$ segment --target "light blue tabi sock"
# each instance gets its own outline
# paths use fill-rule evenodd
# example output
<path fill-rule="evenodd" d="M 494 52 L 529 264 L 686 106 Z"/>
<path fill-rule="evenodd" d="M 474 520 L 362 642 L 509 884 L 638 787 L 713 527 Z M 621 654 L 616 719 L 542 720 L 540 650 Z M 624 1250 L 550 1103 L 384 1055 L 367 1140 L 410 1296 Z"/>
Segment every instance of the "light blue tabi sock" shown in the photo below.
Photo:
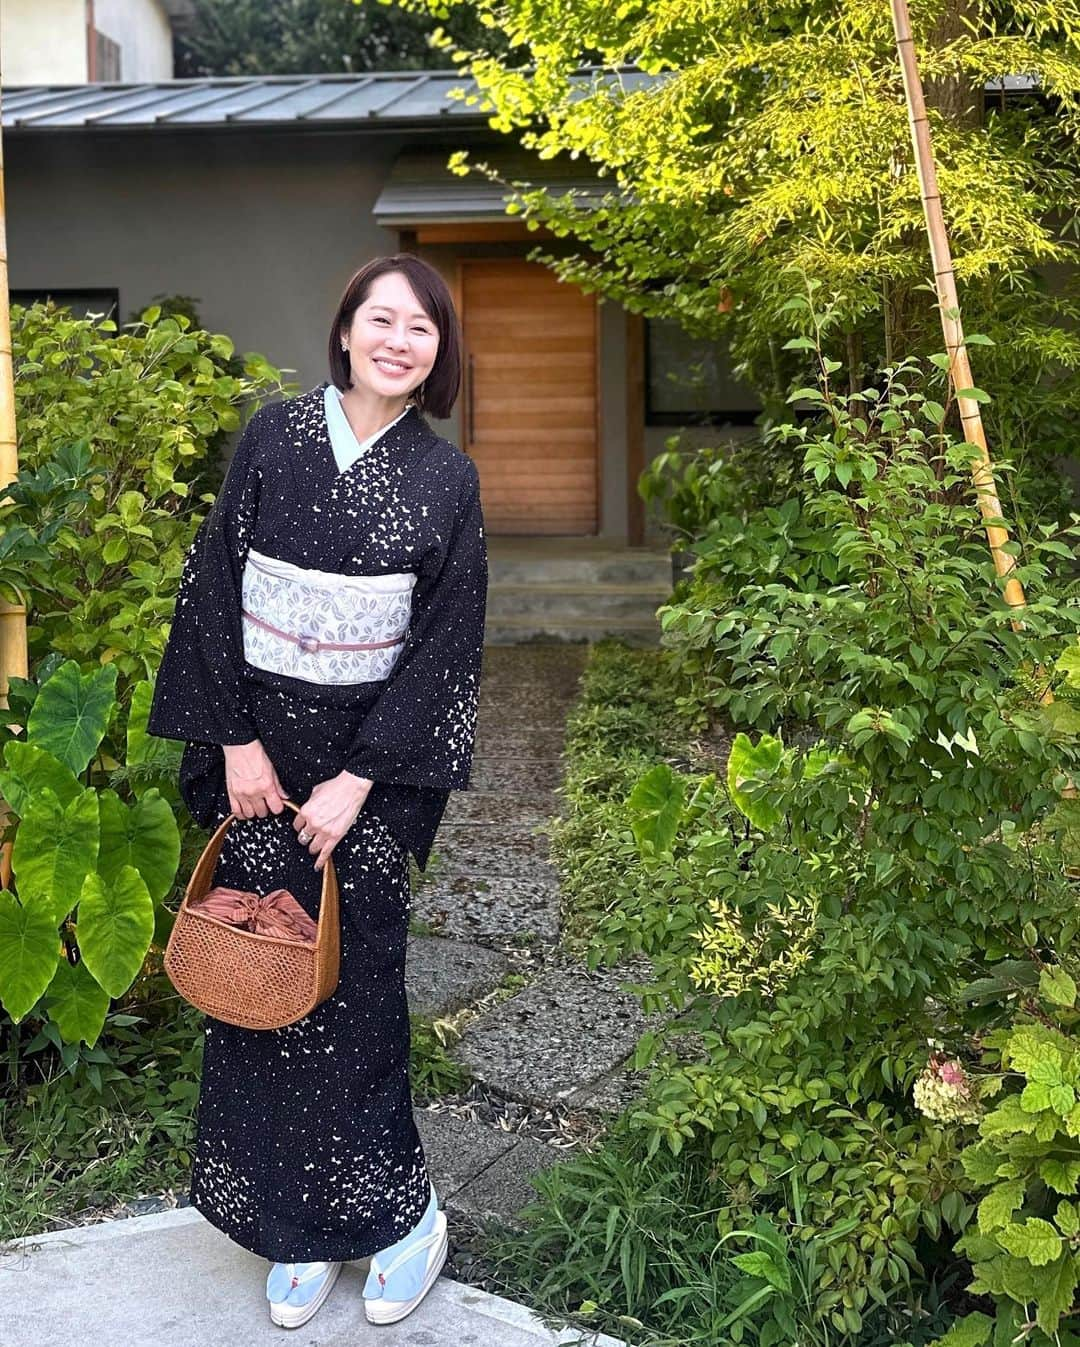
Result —
<path fill-rule="evenodd" d="M 363 1298 L 407 1301 L 416 1296 L 421 1289 L 428 1263 L 428 1250 L 418 1252 L 414 1257 L 407 1259 L 385 1278 L 385 1285 L 379 1283 L 377 1270 L 374 1266 L 369 1273 L 363 1289 Z M 434 1229 L 438 1208 L 436 1192 L 432 1189 L 430 1201 L 420 1221 L 408 1235 L 375 1255 L 378 1265 L 385 1270 L 393 1261 Z"/>
<path fill-rule="evenodd" d="M 332 1263 L 299 1262 L 293 1264 L 275 1263 L 268 1274 L 267 1283 L 267 1299 L 274 1303 L 287 1303 L 295 1308 L 309 1304 L 324 1283 L 326 1276 L 333 1267 Z M 323 1270 L 322 1275 L 307 1276 L 308 1270 L 318 1268 Z M 303 1279 L 296 1288 L 290 1287 L 293 1275 Z"/>

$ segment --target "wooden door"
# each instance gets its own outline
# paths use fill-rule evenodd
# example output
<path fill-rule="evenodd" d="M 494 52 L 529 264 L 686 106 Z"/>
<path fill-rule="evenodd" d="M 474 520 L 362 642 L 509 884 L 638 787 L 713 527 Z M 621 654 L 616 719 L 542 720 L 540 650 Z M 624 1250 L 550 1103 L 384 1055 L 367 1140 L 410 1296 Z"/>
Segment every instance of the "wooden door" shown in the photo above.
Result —
<path fill-rule="evenodd" d="M 520 259 L 461 261 L 461 301 L 465 352 L 462 445 L 478 465 L 487 534 L 596 534 L 598 521 L 598 474 L 596 314 L 595 300 L 556 278 L 546 267 Z"/>

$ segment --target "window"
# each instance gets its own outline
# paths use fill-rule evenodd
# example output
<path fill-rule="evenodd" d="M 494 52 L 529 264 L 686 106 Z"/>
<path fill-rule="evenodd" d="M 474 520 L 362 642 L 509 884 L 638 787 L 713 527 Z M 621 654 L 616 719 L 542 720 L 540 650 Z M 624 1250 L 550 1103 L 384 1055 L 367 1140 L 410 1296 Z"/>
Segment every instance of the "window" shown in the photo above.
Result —
<path fill-rule="evenodd" d="M 729 354 L 721 343 L 690 336 L 673 321 L 649 318 L 646 322 L 646 422 L 651 425 L 720 424 L 752 424 L 761 410 L 753 388 L 733 378 Z"/>
<path fill-rule="evenodd" d="M 73 317 L 84 318 L 90 315 L 111 317 L 118 322 L 119 292 L 114 288 L 88 288 L 79 290 L 71 289 L 13 289 L 10 293 L 10 299 L 13 304 L 28 306 L 40 301 L 52 300 L 56 305 L 69 308 Z"/>
<path fill-rule="evenodd" d="M 121 49 L 120 45 L 100 31 L 93 29 L 94 53 L 94 69 L 91 77 L 92 81 L 116 82 L 121 80 Z"/>

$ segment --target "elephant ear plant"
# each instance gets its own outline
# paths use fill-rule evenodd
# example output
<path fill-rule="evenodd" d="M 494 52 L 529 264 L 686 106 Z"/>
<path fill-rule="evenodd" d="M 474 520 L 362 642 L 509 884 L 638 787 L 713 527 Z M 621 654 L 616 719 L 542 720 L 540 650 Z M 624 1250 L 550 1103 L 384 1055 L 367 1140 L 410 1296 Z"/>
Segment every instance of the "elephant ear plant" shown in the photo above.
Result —
<path fill-rule="evenodd" d="M 5 727 L 0 792 L 13 813 L 5 838 L 14 842 L 11 859 L 15 887 L 0 890 L 0 1004 L 16 1023 L 32 1013 L 54 1023 L 63 1041 L 95 1045 L 112 999 L 126 993 L 140 972 L 152 941 L 167 931 L 170 917 L 162 902 L 174 883 L 180 856 L 180 836 L 172 806 L 153 782 L 167 745 L 153 742 L 144 733 L 150 685 L 136 684 L 128 719 L 126 776 L 134 799 L 128 804 L 115 790 L 94 785 L 94 777 L 109 761 L 99 751 L 117 708 L 117 667 L 105 664 L 83 675 L 73 659 L 55 666 L 40 684 L 13 679 L 8 714 L 25 722 L 25 734 L 14 735 Z"/>

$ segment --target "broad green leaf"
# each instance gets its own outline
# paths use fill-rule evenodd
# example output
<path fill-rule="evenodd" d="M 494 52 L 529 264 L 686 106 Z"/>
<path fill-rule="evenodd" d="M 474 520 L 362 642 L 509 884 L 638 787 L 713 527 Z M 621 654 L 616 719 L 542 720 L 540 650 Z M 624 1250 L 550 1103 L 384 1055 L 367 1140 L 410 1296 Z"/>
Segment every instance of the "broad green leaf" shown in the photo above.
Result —
<path fill-rule="evenodd" d="M 1004 1228 L 998 1236 L 999 1241 L 1008 1252 L 1037 1266 L 1048 1264 L 1058 1257 L 1061 1251 L 1061 1235 L 1047 1221 L 1033 1217 L 1021 1224 L 1012 1224 Z"/>
<path fill-rule="evenodd" d="M 1060 965 L 1047 966 L 1041 970 L 1039 982 L 1040 992 L 1045 999 L 1057 1005 L 1068 1007 L 1075 1005 L 1077 992 L 1075 981 Z"/>
<path fill-rule="evenodd" d="M 63 809 L 52 790 L 45 788 L 32 799 L 20 823 L 15 839 L 11 862 L 22 898 L 35 897 L 50 905 L 56 926 L 65 919 L 78 900 L 85 876 L 96 865 L 99 843 L 98 793 L 86 788 Z"/>
<path fill-rule="evenodd" d="M 999 1262 L 1001 1283 L 1005 1293 L 1020 1303 L 1025 1303 L 1037 1297 L 1042 1274 L 1036 1270 L 1035 1266 L 1024 1258 L 1016 1256 L 1003 1256 Z"/>
<path fill-rule="evenodd" d="M 966 1315 L 962 1318 L 955 1321 L 944 1336 L 936 1340 L 932 1347 L 981 1347 L 989 1341 L 994 1326 L 993 1321 L 986 1315 L 980 1312 L 975 1312 Z"/>
<path fill-rule="evenodd" d="M 161 765 L 163 769 L 171 764 L 182 745 L 179 741 L 166 740 L 148 734 L 146 729 L 153 697 L 153 682 L 142 679 L 133 690 L 127 726 L 127 763 L 138 765 Z"/>
<path fill-rule="evenodd" d="M 775 774 L 781 763 L 783 748 L 781 739 L 763 734 L 755 746 L 746 733 L 739 732 L 734 739 L 727 765 L 727 785 L 733 803 L 755 827 L 766 833 L 782 818 L 780 810 L 767 802 L 750 798 L 744 788 L 755 780 L 764 781 Z"/>
<path fill-rule="evenodd" d="M 1036 1081 L 1030 1081 L 1025 1087 L 1020 1096 L 1021 1107 L 1028 1113 L 1038 1113 L 1051 1108 L 1051 1087 L 1044 1082 Z"/>
<path fill-rule="evenodd" d="M 639 848 L 651 847 L 658 852 L 669 852 L 683 815 L 686 787 L 685 779 L 675 774 L 666 764 L 658 764 L 639 779 L 626 802 L 631 813 L 631 823 Z"/>
<path fill-rule="evenodd" d="M 33 1008 L 51 981 L 59 955 L 60 945 L 57 927 L 48 904 L 33 899 L 21 902 L 8 890 L 0 890 L 0 1002 L 17 1023 Z"/>
<path fill-rule="evenodd" d="M 154 907 L 144 881 L 132 866 L 123 866 L 117 876 L 107 884 L 95 870 L 86 876 L 78 911 L 77 934 L 81 954 L 93 976 L 112 997 L 119 997 L 128 989 L 141 968 L 152 939 L 154 928 Z"/>
<path fill-rule="evenodd" d="M 734 1265 L 749 1275 L 761 1278 L 777 1289 L 786 1292 L 791 1290 L 790 1274 L 783 1263 L 774 1261 L 770 1254 L 762 1250 L 758 1250 L 735 1255 L 731 1260 Z"/>
<path fill-rule="evenodd" d="M 986 1234 L 1010 1224 L 1013 1214 L 1023 1203 L 1025 1191 L 1024 1180 L 1017 1179 L 1012 1181 L 997 1184 L 982 1200 L 978 1208 L 978 1226 L 981 1233 Z"/>
<path fill-rule="evenodd" d="M 1018 1030 L 1008 1039 L 1007 1050 L 1008 1062 L 1015 1069 L 1030 1078 L 1048 1083 L 1055 1083 L 1061 1080 L 1061 1053 L 1054 1044 L 1047 1043 L 1028 1030 Z"/>
<path fill-rule="evenodd" d="M 27 727 L 28 740 L 46 749 L 77 774 L 84 771 L 104 737 L 115 706 L 115 689 L 118 673 L 115 664 L 104 665 L 83 676 L 76 661 L 69 660 L 59 667 L 42 687 L 36 700 Z"/>
<path fill-rule="evenodd" d="M 55 1022 L 63 1039 L 71 1043 L 82 1040 L 92 1047 L 99 1037 L 110 1003 L 110 997 L 91 975 L 83 962 L 73 965 L 65 958 L 60 958 L 47 992 L 46 1004 L 50 1018 Z"/>
<path fill-rule="evenodd" d="M 101 808 L 101 843 L 97 866 L 99 872 L 107 883 L 114 879 L 124 865 L 131 865 L 140 873 L 153 900 L 158 901 L 168 893 L 175 879 L 180 856 L 180 835 L 172 808 L 153 787 L 131 806 L 126 806 L 115 792 L 107 790 L 99 793 Z"/>
<path fill-rule="evenodd" d="M 818 744 L 803 755 L 803 777 L 807 780 L 814 780 L 823 773 L 834 769 L 840 766 L 850 766 L 850 760 L 843 754 L 822 744 Z"/>
<path fill-rule="evenodd" d="M 979 1142 L 972 1146 L 965 1147 L 960 1154 L 962 1166 L 967 1177 L 980 1187 L 991 1186 L 997 1179 L 997 1170 L 1003 1159 L 1001 1153 L 985 1142 Z"/>
<path fill-rule="evenodd" d="M 1071 1251 L 1066 1250 L 1053 1266 L 1046 1269 L 1040 1274 L 1038 1288 L 1036 1322 L 1048 1334 L 1052 1336 L 1056 1334 L 1062 1317 L 1071 1309 L 1077 1285 L 1079 1279 L 1076 1259 Z"/>
<path fill-rule="evenodd" d="M 1057 661 L 1055 667 L 1057 671 L 1064 674 L 1068 686 L 1080 688 L 1080 645 L 1074 645 L 1067 648 Z"/>
<path fill-rule="evenodd" d="M 1074 1195 L 1080 1182 L 1080 1160 L 1064 1160 L 1048 1157 L 1042 1161 L 1039 1167 L 1040 1176 L 1050 1189 L 1058 1193 L 1068 1196 Z"/>
<path fill-rule="evenodd" d="M 45 788 L 52 790 L 61 804 L 66 805 L 85 789 L 70 768 L 40 746 L 13 739 L 4 748 L 5 769 L 0 770 L 0 793 L 19 817 L 23 817 L 31 799 Z"/>

